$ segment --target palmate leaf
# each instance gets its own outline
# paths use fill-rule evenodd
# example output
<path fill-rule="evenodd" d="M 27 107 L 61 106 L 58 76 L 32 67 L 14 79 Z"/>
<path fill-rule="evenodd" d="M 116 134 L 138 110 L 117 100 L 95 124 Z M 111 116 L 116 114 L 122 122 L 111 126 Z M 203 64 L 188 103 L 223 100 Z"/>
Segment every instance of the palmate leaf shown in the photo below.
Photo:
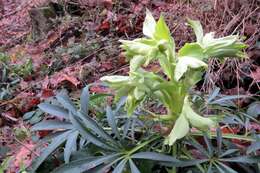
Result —
<path fill-rule="evenodd" d="M 118 150 L 116 148 L 111 146 L 107 144 L 106 143 L 105 141 L 99 138 L 90 132 L 89 130 L 84 124 L 80 118 L 76 116 L 71 113 L 70 116 L 71 121 L 75 128 L 79 130 L 80 134 L 90 142 L 97 146 L 108 150 L 114 151 Z"/>
<path fill-rule="evenodd" d="M 129 159 L 129 163 L 131 171 L 131 173 L 140 173 L 139 169 L 137 167 L 133 161 L 131 160 L 133 159 Z"/>
<path fill-rule="evenodd" d="M 97 122 L 88 116 L 84 116 L 82 113 L 78 112 L 76 116 L 79 117 L 82 122 L 83 125 L 84 123 L 84 127 L 90 129 L 95 133 L 101 137 L 105 140 L 109 141 L 115 144 L 117 144 L 115 140 L 99 125 L 98 124 Z"/>
<path fill-rule="evenodd" d="M 199 151 L 200 153 L 209 158 L 210 156 L 205 148 L 199 143 L 194 139 L 193 138 L 189 138 L 188 143 L 189 144 L 191 145 Z"/>
<path fill-rule="evenodd" d="M 50 143 L 46 149 L 45 147 L 41 153 L 40 157 L 36 158 L 32 165 L 30 170 L 29 171 L 31 172 L 35 172 L 38 168 L 45 160 L 45 159 L 50 155 L 60 146 L 67 140 L 68 135 L 69 135 L 74 131 L 71 130 L 67 131 L 52 139 L 51 143 Z"/>
<path fill-rule="evenodd" d="M 112 173 L 122 173 L 124 169 L 127 162 L 127 159 L 124 159 L 120 161 L 114 169 Z"/>
<path fill-rule="evenodd" d="M 88 171 L 96 167 L 97 167 L 102 164 L 107 163 L 113 162 L 115 160 L 121 155 L 118 154 L 111 154 L 107 156 L 91 157 L 86 158 L 78 160 L 72 161 L 70 163 L 61 165 L 61 166 L 52 171 L 52 173 L 80 173 L 86 171 Z"/>
<path fill-rule="evenodd" d="M 221 167 L 221 171 L 222 170 L 226 173 L 239 173 L 233 169 L 230 167 L 229 167 L 226 165 L 220 162 L 217 162 L 218 164 L 217 168 L 220 170 Z"/>

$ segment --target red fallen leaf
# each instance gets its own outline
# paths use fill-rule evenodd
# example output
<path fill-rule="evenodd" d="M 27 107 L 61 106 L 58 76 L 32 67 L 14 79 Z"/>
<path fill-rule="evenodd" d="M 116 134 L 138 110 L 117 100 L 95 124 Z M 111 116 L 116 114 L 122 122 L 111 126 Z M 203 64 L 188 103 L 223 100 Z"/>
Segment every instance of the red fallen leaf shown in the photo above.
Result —
<path fill-rule="evenodd" d="M 51 132 L 47 130 L 41 130 L 43 131 L 39 131 L 37 132 L 40 138 L 41 137 L 42 138 L 46 136 Z"/>
<path fill-rule="evenodd" d="M 44 88 L 41 93 L 41 98 L 45 99 L 46 98 L 54 96 L 54 94 L 53 90 Z"/>
<path fill-rule="evenodd" d="M 34 107 L 40 103 L 40 98 L 38 97 L 34 97 L 30 98 L 25 98 L 20 102 L 20 106 L 18 107 L 21 107 L 20 110 L 22 113 L 28 112 L 29 111 Z"/>
<path fill-rule="evenodd" d="M 221 127 L 221 130 L 223 134 L 237 134 L 240 130 L 239 128 L 223 127 Z M 248 142 L 240 140 L 241 139 L 232 139 L 230 140 L 240 148 L 243 148 L 247 146 L 248 144 Z"/>
<path fill-rule="evenodd" d="M 76 77 L 67 75 L 68 74 L 63 74 L 63 78 L 65 78 L 61 80 L 63 81 L 66 80 L 70 82 L 75 86 L 77 87 L 80 83 L 80 82 Z"/>
<path fill-rule="evenodd" d="M 153 128 L 155 132 L 161 133 L 163 135 L 169 135 L 169 133 L 170 133 L 172 128 L 160 125 L 161 124 L 156 124 Z"/>
<path fill-rule="evenodd" d="M 80 81 L 75 77 L 71 75 L 64 74 L 63 72 L 58 72 L 60 73 L 55 73 L 55 74 L 49 77 L 46 77 L 42 83 L 44 89 L 48 89 L 50 87 L 48 86 L 55 88 L 60 84 L 65 81 L 67 81 L 74 85 L 76 88 L 79 84 L 80 86 Z"/>
<path fill-rule="evenodd" d="M 232 133 L 233 134 L 237 134 L 240 130 L 237 128 L 223 127 L 221 127 L 221 130 L 223 134 L 228 134 Z"/>
<path fill-rule="evenodd" d="M 107 93 L 109 90 L 109 88 L 102 86 L 92 86 L 90 89 L 91 92 L 94 93 Z"/>
<path fill-rule="evenodd" d="M 113 69 L 113 64 L 110 60 L 109 62 L 105 62 L 101 63 L 101 67 L 100 72 L 103 72 Z"/>
<path fill-rule="evenodd" d="M 98 26 L 97 31 L 102 30 L 109 30 L 110 28 L 110 24 L 108 20 L 104 20 L 101 24 L 102 25 Z"/>
<path fill-rule="evenodd" d="M 123 53 L 120 53 L 119 57 L 118 62 L 120 66 L 125 65 L 127 62 L 126 58 Z"/>

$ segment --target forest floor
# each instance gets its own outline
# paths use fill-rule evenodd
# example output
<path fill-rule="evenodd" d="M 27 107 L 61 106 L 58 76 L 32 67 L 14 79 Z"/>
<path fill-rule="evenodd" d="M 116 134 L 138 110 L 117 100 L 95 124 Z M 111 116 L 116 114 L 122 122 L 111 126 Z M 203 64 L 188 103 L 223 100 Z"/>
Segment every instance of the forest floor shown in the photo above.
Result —
<path fill-rule="evenodd" d="M 0 125 L 0 160 L 7 156 L 13 156 L 13 163 L 9 172 L 15 172 L 21 164 L 29 165 L 33 157 L 39 155 L 33 148 L 37 145 L 34 141 L 37 137 L 46 135 L 42 134 L 31 135 L 28 129 L 31 125 L 44 118 L 43 113 L 38 111 L 37 104 L 53 96 L 61 89 L 67 89 L 73 98 L 78 98 L 82 87 L 88 83 L 95 82 L 102 76 L 110 74 L 124 74 L 128 72 L 128 65 L 119 47 L 118 39 L 132 39 L 140 36 L 146 8 L 150 9 L 157 19 L 160 14 L 164 15 L 175 40 L 177 49 L 187 42 L 196 39 L 186 24 L 187 17 L 193 19 L 200 20 L 206 32 L 215 31 L 217 36 L 224 36 L 232 34 L 238 34 L 244 37 L 245 41 L 248 45 L 247 51 L 248 59 L 240 61 L 231 60 L 220 65 L 217 61 L 211 60 L 208 72 L 208 77 L 198 85 L 198 91 L 209 92 L 216 86 L 221 89 L 221 93 L 231 95 L 248 95 L 259 98 L 260 90 L 260 0 L 254 0 L 164 0 L 160 1 L 152 0 L 114 1 L 110 0 L 88 1 L 67 1 L 59 4 L 54 0 L 0 0 Z M 101 87 L 91 87 L 92 92 L 102 92 L 106 89 Z M 250 100 L 243 100 L 238 103 L 242 107 L 251 104 Z M 254 128 L 259 130 L 260 126 L 255 124 Z M 34 117 L 30 117 L 33 110 Z"/>

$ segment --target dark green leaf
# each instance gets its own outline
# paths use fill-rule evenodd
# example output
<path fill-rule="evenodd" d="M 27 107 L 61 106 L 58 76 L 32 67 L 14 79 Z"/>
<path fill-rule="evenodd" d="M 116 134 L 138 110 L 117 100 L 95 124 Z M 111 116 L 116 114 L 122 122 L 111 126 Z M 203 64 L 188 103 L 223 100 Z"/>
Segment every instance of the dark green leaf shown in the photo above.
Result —
<path fill-rule="evenodd" d="M 234 170 L 230 167 L 229 167 L 226 165 L 220 162 L 218 162 L 219 166 L 220 166 L 224 169 L 222 170 L 225 170 L 225 173 L 238 173 L 238 172 Z"/>
<path fill-rule="evenodd" d="M 223 159 L 225 158 L 220 159 L 221 161 L 230 162 L 234 162 L 247 163 L 251 164 L 255 163 L 259 163 L 260 161 L 260 156 L 240 156 L 238 157 L 231 158 L 227 158 Z"/>
<path fill-rule="evenodd" d="M 139 169 L 137 167 L 134 162 L 130 159 L 129 161 L 131 172 L 132 173 L 140 173 Z"/>
<path fill-rule="evenodd" d="M 108 105 L 106 109 L 106 114 L 107 120 L 109 124 L 109 125 L 112 129 L 112 131 L 116 136 L 119 140 L 120 139 L 120 135 L 118 131 L 116 122 L 115 118 L 115 114 L 114 113 Z"/>
<path fill-rule="evenodd" d="M 67 164 L 65 164 L 54 170 L 52 173 L 80 173 L 86 171 L 91 171 L 91 169 L 95 168 L 104 163 L 109 162 L 107 163 L 112 162 L 118 158 L 119 156 L 119 154 L 110 154 L 112 155 L 96 157 L 91 157 L 84 159 L 73 161 Z"/>
<path fill-rule="evenodd" d="M 237 99 L 246 98 L 250 97 L 246 95 L 234 95 L 232 96 L 225 96 L 219 99 L 213 101 L 209 104 L 219 104 L 226 103 L 226 101 L 231 101 Z"/>
<path fill-rule="evenodd" d="M 255 141 L 257 142 L 253 142 L 247 149 L 247 153 L 250 153 L 256 151 L 260 149 L 260 141 Z"/>
<path fill-rule="evenodd" d="M 85 127 L 90 129 L 95 133 L 99 135 L 106 140 L 115 143 L 113 144 L 117 144 L 117 142 L 105 131 L 104 130 L 101 126 L 99 126 L 97 122 L 88 116 L 83 116 L 85 115 L 79 112 L 77 113 L 78 117 L 80 117 L 82 121 L 82 122 L 85 126 Z"/>
<path fill-rule="evenodd" d="M 189 138 L 192 139 L 188 141 L 188 143 L 197 149 L 203 154 L 208 157 L 209 157 L 209 154 L 208 153 L 201 144 L 200 144 L 193 138 Z"/>
<path fill-rule="evenodd" d="M 120 99 L 116 105 L 115 113 L 116 111 L 117 113 L 120 109 L 125 103 L 127 99 L 128 98 L 124 96 L 120 98 Z"/>
<path fill-rule="evenodd" d="M 127 162 L 127 159 L 124 159 L 120 162 L 119 163 L 114 169 L 112 173 L 122 173 L 124 169 Z"/>
<path fill-rule="evenodd" d="M 76 116 L 72 115 L 72 114 L 71 112 L 70 117 L 71 121 L 75 128 L 77 128 L 83 137 L 87 139 L 87 140 L 95 145 L 96 145 L 102 148 L 114 151 L 116 150 L 115 148 L 110 146 L 111 145 L 106 144 L 105 141 L 103 141 L 96 136 L 89 132 L 89 129 L 85 126 L 80 118 Z"/>
<path fill-rule="evenodd" d="M 71 134 L 71 131 L 66 131 L 68 132 L 63 133 L 60 135 L 52 139 L 52 141 L 48 146 L 47 148 L 44 148 L 40 156 L 41 157 L 36 158 L 31 167 L 32 167 L 30 171 L 31 172 L 35 172 L 38 168 L 48 156 L 52 154 L 58 147 L 66 141 L 68 135 Z"/>
<path fill-rule="evenodd" d="M 33 125 L 31 129 L 32 131 L 47 130 L 51 130 L 66 129 L 72 129 L 73 127 L 73 125 L 71 123 L 59 121 L 57 120 L 47 120 L 43 121 L 34 125 L 34 127 Z"/>
<path fill-rule="evenodd" d="M 26 120 L 31 119 L 29 118 L 33 118 L 32 117 L 35 113 L 37 111 L 31 111 L 29 112 L 28 112 L 23 115 L 23 119 Z"/>
<path fill-rule="evenodd" d="M 238 149 L 231 149 L 227 150 L 218 157 L 224 157 L 228 155 L 232 154 L 239 151 Z"/>
<path fill-rule="evenodd" d="M 179 160 L 171 156 L 166 155 L 154 152 L 138 152 L 140 153 L 133 154 L 131 157 L 131 158 L 136 159 L 144 159 L 156 161 L 167 162 L 180 162 Z"/>
<path fill-rule="evenodd" d="M 65 163 L 69 163 L 71 154 L 77 150 L 77 140 L 79 133 L 78 131 L 76 131 L 72 132 L 69 136 L 68 134 L 66 145 L 65 143 L 64 156 Z"/>
<path fill-rule="evenodd" d="M 61 107 L 56 105 L 53 105 L 45 103 L 42 103 L 37 106 L 43 111 L 50 114 L 50 115 L 55 116 L 59 118 L 69 119 L 67 118 L 69 118 L 69 114 L 68 111 Z"/>
<path fill-rule="evenodd" d="M 247 114 L 253 117 L 258 117 L 256 116 L 260 115 L 260 102 L 255 102 L 251 104 L 250 104 L 247 110 Z"/>
<path fill-rule="evenodd" d="M 205 144 L 206 143 L 209 155 L 211 158 L 213 155 L 213 151 L 214 149 L 211 142 L 208 137 L 206 133 L 205 132 L 203 137 L 204 137 Z"/>
<path fill-rule="evenodd" d="M 89 92 L 89 88 L 87 85 L 83 90 L 81 95 L 80 98 L 81 111 L 85 114 L 88 114 L 88 108 L 90 96 Z"/>
<path fill-rule="evenodd" d="M 219 94 L 220 90 L 220 88 L 216 87 L 218 88 L 215 88 L 211 94 L 210 94 L 208 99 L 207 102 L 210 102 L 215 99 L 218 94 Z"/>
<path fill-rule="evenodd" d="M 205 159 L 199 160 L 199 159 L 197 160 L 193 160 L 183 161 L 179 160 L 181 161 L 174 163 L 165 162 L 161 164 L 164 165 L 169 166 L 180 167 L 185 167 L 192 166 L 206 162 L 210 161 L 208 160 L 210 159 Z"/>
<path fill-rule="evenodd" d="M 222 133 L 220 128 L 217 128 L 216 135 L 217 133 L 217 138 L 216 136 L 217 140 L 217 146 L 218 154 L 221 154 L 222 150 Z"/>
<path fill-rule="evenodd" d="M 68 96 L 69 95 L 63 94 L 58 94 L 56 97 L 59 102 L 60 103 L 61 103 L 63 107 L 74 113 L 78 112 L 77 111 L 75 106 L 72 102 Z"/>

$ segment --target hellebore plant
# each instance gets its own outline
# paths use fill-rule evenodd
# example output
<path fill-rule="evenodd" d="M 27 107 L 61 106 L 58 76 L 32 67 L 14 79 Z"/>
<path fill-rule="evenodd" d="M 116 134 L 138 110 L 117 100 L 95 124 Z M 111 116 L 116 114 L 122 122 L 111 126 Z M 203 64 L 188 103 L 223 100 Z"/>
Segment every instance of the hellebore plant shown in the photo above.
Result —
<path fill-rule="evenodd" d="M 116 99 L 127 95 L 126 108 L 129 115 L 133 113 L 136 107 L 148 97 L 160 100 L 167 109 L 167 115 L 157 115 L 162 119 L 166 120 L 174 125 L 169 135 L 165 141 L 166 144 L 173 145 L 177 139 L 183 138 L 189 131 L 191 126 L 201 130 L 205 130 L 216 125 L 216 123 L 212 118 L 201 116 L 194 111 L 189 100 L 189 89 L 202 79 L 202 74 L 206 71 L 208 59 L 213 57 L 217 58 L 232 57 L 246 57 L 242 50 L 247 46 L 239 41 L 239 37 L 234 35 L 220 38 L 214 38 L 214 32 L 204 34 L 200 22 L 188 19 L 188 23 L 193 29 L 195 33 L 197 42 L 187 43 L 176 53 L 174 40 L 166 23 L 162 15 L 156 23 L 151 13 L 147 10 L 145 20 L 143 26 L 143 34 L 147 37 L 135 39 L 131 41 L 125 40 L 120 40 L 121 46 L 125 51 L 125 55 L 130 61 L 130 69 L 129 76 L 105 76 L 100 79 L 116 91 Z M 152 61 L 156 61 L 160 64 L 162 72 L 151 72 L 143 68 L 150 64 Z"/>

